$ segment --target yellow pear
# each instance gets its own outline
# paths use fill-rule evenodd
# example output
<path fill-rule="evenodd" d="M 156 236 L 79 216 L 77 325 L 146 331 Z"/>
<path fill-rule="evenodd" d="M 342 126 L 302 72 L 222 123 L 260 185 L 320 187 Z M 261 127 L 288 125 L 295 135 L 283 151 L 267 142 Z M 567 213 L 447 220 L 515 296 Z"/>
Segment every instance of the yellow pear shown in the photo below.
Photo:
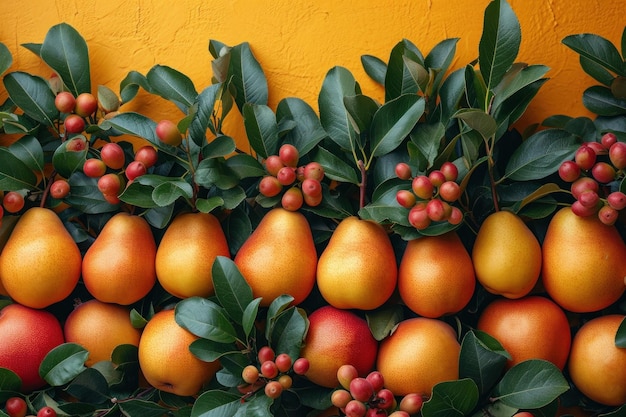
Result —
<path fill-rule="evenodd" d="M 542 259 L 541 247 L 536 237 L 519 216 L 509 211 L 501 210 L 488 216 L 479 229 L 472 251 L 472 259 L 477 279 L 487 291 L 513 299 L 520 298 L 528 294 L 534 287 L 540 275 Z"/>
<path fill-rule="evenodd" d="M 11 298 L 20 304 L 34 308 L 45 308 L 68 297 L 74 289 L 80 277 L 82 260 L 80 250 L 56 213 L 46 208 L 34 207 L 27 210 L 19 219 L 0 255 L 0 277 L 2 285 Z"/>
<path fill-rule="evenodd" d="M 299 304 L 309 295 L 314 286 L 317 261 L 317 254 L 309 224 L 303 214 L 286 210 L 282 208 L 274 208 L 265 215 L 257 227 L 241 247 L 233 260 L 252 289 L 254 297 L 262 297 L 261 306 L 267 306 L 277 297 L 284 294 L 288 294 L 294 297 L 293 304 Z"/>
<path fill-rule="evenodd" d="M 166 291 L 178 298 L 185 298 L 193 296 L 207 297 L 214 294 L 212 278 L 212 265 L 217 256 L 230 256 L 229 248 L 225 235 L 217 218 L 211 214 L 197 212 L 195 213 L 184 213 L 176 216 L 165 232 L 158 246 L 156 257 L 156 272 L 158 281 Z"/>
<path fill-rule="evenodd" d="M 542 280 L 545 288 L 552 299 L 565 309 L 574 312 L 593 312 L 607 307 L 619 299 L 626 288 L 624 281 L 626 274 L 626 246 L 615 226 L 604 225 L 596 216 L 582 217 L 575 215 L 570 208 L 566 207 L 558 211 L 550 221 L 542 246 L 543 254 Z"/>
<path fill-rule="evenodd" d="M 156 252 L 156 244 L 150 227 L 146 220 L 142 217 L 123 212 L 115 214 L 105 225 L 100 233 L 85 254 L 83 260 L 82 271 L 83 281 L 88 291 L 97 299 L 104 302 L 126 305 L 132 304 L 147 295 L 156 282 L 155 262 Z"/>
<path fill-rule="evenodd" d="M 392 294 L 396 286 L 398 270 L 395 253 L 388 235 L 382 226 L 372 221 L 362 219 L 353 216 L 342 220 L 334 231 L 318 262 L 317 283 L 320 291 L 325 300 L 336 308 L 370 310 L 381 306 Z"/>

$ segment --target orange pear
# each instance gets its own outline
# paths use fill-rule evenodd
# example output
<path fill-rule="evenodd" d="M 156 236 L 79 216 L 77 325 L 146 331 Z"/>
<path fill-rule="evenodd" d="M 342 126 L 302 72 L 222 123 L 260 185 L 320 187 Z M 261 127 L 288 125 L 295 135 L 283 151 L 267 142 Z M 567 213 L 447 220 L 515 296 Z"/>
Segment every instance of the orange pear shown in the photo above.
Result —
<path fill-rule="evenodd" d="M 0 255 L 0 277 L 3 287 L 13 300 L 23 305 L 34 308 L 45 308 L 68 297 L 74 289 L 80 277 L 82 260 L 80 250 L 56 213 L 46 208 L 34 207 L 27 210 L 19 219 Z"/>
<path fill-rule="evenodd" d="M 113 216 L 105 225 L 96 239 L 87 251 L 83 259 L 82 271 L 83 281 L 88 291 L 97 299 L 104 302 L 126 305 L 132 304 L 147 295 L 156 282 L 155 262 L 156 254 L 156 245 L 152 231 L 146 220 L 142 217 L 122 212 Z"/>
<path fill-rule="evenodd" d="M 394 250 L 387 233 L 382 226 L 372 221 L 359 219 L 353 216 L 342 220 L 334 231 L 318 262 L 317 277 L 317 283 L 320 291 L 325 300 L 336 308 L 370 310 L 381 306 L 392 294 L 396 286 L 398 270 Z"/>
<path fill-rule="evenodd" d="M 234 262 L 252 289 L 254 297 L 262 297 L 261 306 L 267 306 L 277 297 L 284 294 L 288 294 L 294 297 L 294 304 L 299 304 L 309 295 L 314 286 L 317 261 L 317 254 L 309 224 L 303 214 L 286 210 L 282 208 L 274 208 L 265 215 L 255 230 L 244 243 L 234 258 Z"/>
<path fill-rule="evenodd" d="M 185 298 L 193 296 L 207 297 L 214 294 L 212 279 L 212 265 L 217 256 L 231 256 L 225 235 L 217 218 L 211 214 L 197 212 L 195 213 L 184 213 L 176 216 L 165 232 L 158 246 L 156 257 L 156 272 L 158 281 L 166 291 L 178 298 Z"/>

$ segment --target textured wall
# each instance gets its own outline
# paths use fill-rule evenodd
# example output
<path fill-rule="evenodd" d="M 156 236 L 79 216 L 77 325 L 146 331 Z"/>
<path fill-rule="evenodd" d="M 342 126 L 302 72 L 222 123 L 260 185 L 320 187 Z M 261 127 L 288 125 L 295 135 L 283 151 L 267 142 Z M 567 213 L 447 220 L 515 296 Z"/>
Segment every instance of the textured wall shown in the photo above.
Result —
<path fill-rule="evenodd" d="M 460 37 L 454 67 L 463 66 L 476 57 L 487 0 L 305 0 L 301 1 L 283 0 L 116 0 L 94 1 L 59 0 L 0 1 L 3 10 L 0 39 L 14 54 L 13 68 L 48 76 L 49 71 L 34 55 L 18 45 L 31 42 L 40 43 L 51 26 L 60 22 L 68 22 L 84 36 L 90 48 L 93 85 L 104 84 L 118 92 L 120 82 L 131 69 L 145 74 L 155 64 L 169 65 L 190 76 L 199 91 L 210 84 L 210 55 L 207 49 L 209 39 L 215 39 L 231 45 L 247 41 L 264 69 L 270 86 L 270 105 L 274 108 L 283 97 L 298 96 L 317 109 L 317 96 L 326 72 L 335 65 L 344 66 L 353 72 L 366 94 L 381 99 L 383 91 L 369 80 L 361 68 L 360 57 L 364 54 L 375 55 L 386 61 L 393 46 L 404 37 L 410 40 L 426 54 L 437 43 L 445 38 Z M 577 55 L 560 43 L 569 34 L 587 32 L 599 34 L 618 44 L 626 21 L 625 0 L 509 0 L 522 25 L 522 44 L 518 61 L 549 66 L 551 79 L 543 88 L 520 123 L 523 127 L 556 113 L 574 116 L 588 115 L 581 103 L 581 93 L 593 81 L 580 70 Z M 164 105 L 156 98 L 141 94 L 136 103 L 130 104 L 125 109 L 146 112 L 156 119 L 167 117 L 177 119 L 181 115 L 171 106 Z M 241 141 L 244 137 L 240 124 L 231 122 L 230 133 Z M 0 87 L 0 98 L 7 96 Z"/>

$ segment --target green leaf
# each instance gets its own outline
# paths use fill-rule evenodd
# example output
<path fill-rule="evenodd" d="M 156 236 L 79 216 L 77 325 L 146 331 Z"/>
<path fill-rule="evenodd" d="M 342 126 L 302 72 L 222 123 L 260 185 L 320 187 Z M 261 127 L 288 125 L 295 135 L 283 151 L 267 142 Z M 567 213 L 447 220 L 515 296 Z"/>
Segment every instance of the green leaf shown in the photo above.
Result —
<path fill-rule="evenodd" d="M 219 207 L 224 206 L 224 200 L 220 197 L 216 196 L 205 199 L 203 198 L 198 198 L 196 201 L 196 208 L 200 211 L 204 213 L 208 213 L 215 209 Z"/>
<path fill-rule="evenodd" d="M 231 393 L 220 390 L 210 390 L 201 394 L 194 402 L 190 417 L 233 417 L 237 411 L 241 406 L 241 401 L 240 394 Z"/>
<path fill-rule="evenodd" d="M 176 104 L 181 111 L 186 114 L 197 98 L 198 94 L 191 80 L 188 76 L 170 67 L 162 65 L 154 65 L 146 75 L 147 80 L 151 87 L 152 92 Z"/>
<path fill-rule="evenodd" d="M 386 103 L 375 113 L 372 121 L 371 134 L 371 152 L 373 156 L 378 156 L 387 154 L 396 149 L 408 135 L 416 124 L 424 112 L 425 106 L 424 99 L 418 96 L 406 94 Z"/>
<path fill-rule="evenodd" d="M 243 320 L 243 314 L 247 306 L 252 302 L 253 298 L 252 290 L 232 260 L 223 256 L 218 256 L 215 260 L 212 267 L 212 275 L 216 296 L 230 317 L 238 324 L 242 324 Z"/>
<path fill-rule="evenodd" d="M 167 408 L 160 405 L 154 401 L 145 400 L 135 398 L 129 399 L 122 402 L 117 402 L 123 415 L 133 416 L 152 417 L 161 417 L 167 412 Z"/>
<path fill-rule="evenodd" d="M 252 302 L 248 304 L 243 313 L 242 320 L 242 325 L 246 338 L 249 337 L 252 330 L 254 326 L 255 321 L 257 317 L 260 302 L 262 301 L 262 298 L 255 298 Z"/>
<path fill-rule="evenodd" d="M 231 136 L 219 135 L 207 144 L 202 148 L 202 154 L 204 158 L 219 158 L 224 157 L 232 153 L 236 150 L 236 145 L 234 140 Z"/>
<path fill-rule="evenodd" d="M 55 97 L 48 83 L 43 78 L 31 75 L 24 72 L 16 71 L 5 75 L 3 79 L 5 87 L 12 101 L 28 115 L 37 121 L 47 126 L 53 126 L 55 121 L 59 116 L 59 112 L 56 108 L 54 103 Z"/>
<path fill-rule="evenodd" d="M 75 343 L 65 343 L 54 348 L 47 353 L 40 365 L 39 370 L 39 374 L 46 382 L 52 386 L 60 386 L 69 382 L 86 369 L 84 364 L 90 353 L 81 346 Z"/>
<path fill-rule="evenodd" d="M 442 84 L 439 93 L 440 101 L 439 106 L 441 110 L 439 119 L 442 123 L 447 124 L 447 122 L 457 110 L 461 99 L 465 90 L 465 68 L 460 68 L 449 75 Z"/>
<path fill-rule="evenodd" d="M 103 85 L 98 86 L 97 98 L 99 106 L 107 113 L 119 110 L 120 104 L 120 100 L 114 91 L 108 87 Z"/>
<path fill-rule="evenodd" d="M 213 113 L 217 99 L 222 90 L 223 86 L 222 84 L 213 84 L 202 91 L 196 98 L 196 110 L 189 126 L 189 136 L 198 146 L 202 146 L 206 141 L 206 131 L 210 128 L 213 133 L 216 133 L 216 129 L 213 123 Z"/>
<path fill-rule="evenodd" d="M 371 55 L 361 55 L 361 62 L 365 72 L 368 76 L 380 85 L 384 85 L 387 66 L 385 62 L 379 58 Z"/>
<path fill-rule="evenodd" d="M 504 101 L 525 87 L 542 78 L 547 73 L 549 69 L 547 66 L 539 65 L 532 65 L 528 66 L 525 66 L 518 71 L 510 72 L 506 73 L 501 83 L 493 89 L 494 95 L 494 99 L 492 103 L 492 109 L 495 109 L 501 106 Z"/>
<path fill-rule="evenodd" d="M 256 395 L 246 402 L 244 402 L 237 412 L 233 417 L 246 417 L 250 416 L 259 417 L 273 417 L 275 413 L 272 413 L 270 408 L 274 401 L 274 400 L 264 395 Z"/>
<path fill-rule="evenodd" d="M 410 41 L 404 39 L 395 45 L 392 49 L 386 71 L 384 84 L 385 88 L 385 101 L 389 101 L 398 97 L 404 94 L 417 94 L 420 90 L 418 83 L 420 76 L 417 72 L 421 71 L 422 76 L 428 72 L 423 68 L 424 60 L 420 53 Z"/>
<path fill-rule="evenodd" d="M 505 355 L 502 348 L 497 341 L 485 333 L 481 332 L 469 331 L 463 338 L 461 345 L 459 378 L 471 378 L 476 384 L 480 395 L 486 394 L 499 379 L 507 361 L 508 354 Z"/>
<path fill-rule="evenodd" d="M 65 390 L 68 394 L 77 399 L 84 402 L 90 402 L 96 404 L 104 403 L 110 399 L 109 392 L 109 387 L 107 381 L 101 372 L 93 368 L 86 368 L 68 384 Z"/>
<path fill-rule="evenodd" d="M 12 54 L 8 48 L 5 44 L 0 42 L 0 75 L 4 73 L 5 71 L 9 69 L 13 62 Z"/>
<path fill-rule="evenodd" d="M 449 38 L 441 41 L 437 44 L 433 48 L 425 58 L 424 61 L 426 68 L 436 71 L 436 74 L 432 86 L 433 93 L 437 92 L 442 81 L 445 76 L 448 69 L 454 58 L 456 51 L 456 45 L 459 39 L 460 38 Z"/>
<path fill-rule="evenodd" d="M 357 84 L 353 75 L 345 68 L 337 66 L 328 71 L 322 85 L 318 100 L 320 119 L 322 125 L 331 139 L 342 148 L 346 150 L 353 151 L 357 140 L 357 135 L 344 104 L 344 97 L 349 96 L 353 96 L 359 93 Z"/>
<path fill-rule="evenodd" d="M 423 168 L 430 168 L 439 154 L 439 151 L 445 135 L 445 126 L 441 123 L 425 124 L 427 123 L 420 123 L 411 134 L 411 142 L 415 145 L 415 149 L 419 152 L 421 157 L 427 161 L 427 166 Z"/>
<path fill-rule="evenodd" d="M 21 378 L 14 372 L 6 368 L 0 367 L 0 391 L 12 391 L 19 392 L 22 384 Z"/>
<path fill-rule="evenodd" d="M 225 189 L 220 189 L 216 191 L 220 196 L 222 203 L 223 208 L 227 210 L 232 210 L 239 206 L 246 198 L 246 193 L 244 189 L 240 186 L 236 186 L 231 188 Z"/>
<path fill-rule="evenodd" d="M 133 112 L 124 112 L 102 122 L 101 128 L 105 130 L 112 128 L 126 134 L 128 134 L 148 140 L 153 145 L 159 149 L 171 154 L 174 155 L 176 154 L 173 147 L 168 146 L 161 142 L 156 135 L 156 127 L 157 123 L 145 116 L 141 114 Z"/>
<path fill-rule="evenodd" d="M 52 163 L 56 171 L 63 177 L 68 178 L 75 172 L 81 169 L 85 161 L 88 150 L 87 148 L 79 151 L 67 150 L 67 141 L 60 144 L 56 149 L 52 157 Z"/>
<path fill-rule="evenodd" d="M 248 154 L 242 153 L 228 158 L 226 161 L 226 165 L 230 170 L 236 174 L 239 179 L 264 176 L 267 173 L 261 163 L 255 158 Z"/>
<path fill-rule="evenodd" d="M 296 307 L 290 307 L 278 315 L 273 323 L 268 342 L 273 346 L 276 353 L 287 353 L 291 358 L 295 358 L 299 357 L 300 352 L 308 324 L 305 313 Z"/>
<path fill-rule="evenodd" d="M 500 381 L 496 387 L 493 396 L 493 400 L 499 400 L 507 405 L 521 409 L 531 409 L 543 407 L 551 402 L 570 388 L 568 383 L 558 368 L 549 361 L 536 359 L 532 359 L 520 363 L 510 368 Z"/>
<path fill-rule="evenodd" d="M 191 199 L 193 196 L 193 189 L 190 183 L 183 180 L 175 178 L 166 177 L 167 179 L 161 183 L 155 186 L 152 192 L 152 201 L 160 207 L 164 207 L 174 203 L 174 202 L 180 198 Z"/>
<path fill-rule="evenodd" d="M 46 35 L 40 51 L 40 56 L 53 70 L 57 72 L 70 92 L 75 96 L 84 93 L 91 92 L 91 86 L 89 56 L 87 44 L 78 31 L 71 26 L 65 23 L 61 23 L 50 28 Z"/>
<path fill-rule="evenodd" d="M 603 86 L 593 86 L 586 89 L 583 94 L 583 105 L 591 112 L 601 116 L 617 116 L 626 114 L 626 100 L 622 99 L 616 98 L 611 91 L 611 89 Z"/>
<path fill-rule="evenodd" d="M 266 316 L 266 323 L 265 336 L 269 341 L 272 328 L 273 324 L 276 320 L 279 315 L 290 306 L 294 299 L 294 297 L 288 294 L 284 294 L 275 298 L 270 304 L 267 311 Z"/>
<path fill-rule="evenodd" d="M 478 402 L 479 394 L 476 384 L 469 378 L 451 381 L 440 382 L 434 386 L 430 399 L 423 404 L 421 412 L 423 417 L 448 417 L 457 416 L 462 417 L 466 415 L 475 408 Z"/>
<path fill-rule="evenodd" d="M 626 69 L 617 47 L 608 40 L 596 34 L 583 33 L 581 34 L 569 35 L 562 40 L 562 43 L 584 57 L 619 75 L 626 75 Z"/>
<path fill-rule="evenodd" d="M 273 111 L 267 105 L 259 105 L 251 103 L 246 103 L 243 107 L 243 121 L 250 145 L 255 152 L 260 156 L 264 158 L 277 153 L 278 149 L 278 126 L 276 122 L 276 117 Z"/>
<path fill-rule="evenodd" d="M 192 342 L 189 349 L 193 354 L 201 360 L 207 362 L 213 362 L 223 357 L 223 356 L 239 352 L 236 348 L 235 344 L 231 343 L 222 343 L 213 341 L 208 339 L 201 338 Z"/>
<path fill-rule="evenodd" d="M 550 129 L 537 132 L 524 141 L 513 153 L 505 169 L 505 177 L 517 181 L 526 181 L 544 178 L 549 175 L 556 172 L 560 164 L 564 161 L 572 158 L 576 150 L 580 145 L 575 136 L 563 130 L 557 129 Z"/>
<path fill-rule="evenodd" d="M 279 123 L 288 120 L 294 121 L 294 127 L 289 130 L 284 136 L 284 142 L 292 144 L 297 148 L 301 157 L 313 149 L 323 139 L 327 136 L 326 132 L 320 122 L 319 118 L 310 105 L 300 98 L 288 97 L 280 101 L 276 110 L 276 116 Z"/>
<path fill-rule="evenodd" d="M 488 92 L 492 90 L 498 85 L 517 57 L 521 41 L 521 31 L 519 22 L 514 12 L 505 0 L 493 0 L 487 7 L 484 14 L 483 32 L 479 44 L 479 57 L 480 71 Z"/>
<path fill-rule="evenodd" d="M 580 56 L 579 60 L 581 67 L 584 71 L 586 73 L 596 80 L 602 84 L 606 86 L 610 86 L 614 79 L 614 77 L 605 67 L 590 59 L 583 56 Z"/>
<path fill-rule="evenodd" d="M 354 96 L 348 96 L 344 97 L 344 103 L 353 126 L 358 133 L 364 133 L 369 132 L 374 115 L 379 108 L 379 106 L 375 100 L 362 94 Z"/>
<path fill-rule="evenodd" d="M 522 88 L 516 92 L 510 97 L 505 100 L 501 105 L 492 112 L 494 118 L 498 124 L 498 128 L 496 132 L 496 139 L 500 139 L 508 131 L 509 127 L 515 123 L 523 115 L 531 101 L 536 95 L 541 87 L 547 80 L 545 77 L 532 83 Z"/>
<path fill-rule="evenodd" d="M 615 338 L 615 345 L 620 348 L 626 348 L 626 319 L 620 323 L 620 325 L 616 333 Z"/>
<path fill-rule="evenodd" d="M 116 210 L 117 205 L 113 205 L 107 202 L 97 187 L 97 179 L 86 177 L 81 170 L 75 172 L 69 177 L 69 181 L 71 189 L 71 193 L 66 197 L 65 202 L 74 208 L 86 214 L 93 214 L 109 212 Z"/>
<path fill-rule="evenodd" d="M 355 184 L 359 184 L 360 182 L 355 169 L 331 152 L 320 146 L 319 146 L 312 158 L 315 161 L 321 164 L 324 169 L 325 176 L 340 182 L 345 182 Z"/>
<path fill-rule="evenodd" d="M 23 189 L 34 189 L 37 185 L 38 181 L 37 177 L 34 173 L 20 158 L 15 155 L 6 147 L 0 147 L 0 189 L 8 191 L 15 191 Z"/>
<path fill-rule="evenodd" d="M 242 113 L 245 103 L 259 105 L 267 105 L 268 99 L 268 84 L 261 66 L 254 56 L 247 41 L 233 47 L 230 51 L 230 58 L 229 73 L 232 77 L 231 82 L 235 90 L 234 95 L 237 106 Z"/>
<path fill-rule="evenodd" d="M 462 120 L 468 126 L 479 133 L 485 141 L 486 140 L 495 135 L 497 128 L 496 123 L 492 116 L 480 110 L 474 109 L 462 109 L 457 112 L 454 117 Z"/>
<path fill-rule="evenodd" d="M 236 187 L 239 183 L 237 176 L 233 173 L 229 172 L 222 159 L 213 158 L 209 159 L 203 159 L 198 165 L 195 172 L 194 179 L 197 185 L 209 188 L 216 186 L 221 189 L 225 190 Z"/>
<path fill-rule="evenodd" d="M 140 86 L 147 91 L 152 91 L 146 77 L 142 74 L 136 71 L 130 71 L 125 78 L 121 81 L 120 86 L 121 105 L 125 104 L 133 99 L 137 94 Z"/>
<path fill-rule="evenodd" d="M 372 334 L 377 341 L 381 341 L 386 337 L 390 335 L 392 331 L 403 318 L 403 309 L 401 305 L 395 304 L 382 307 L 365 313 L 366 320 Z"/>
<path fill-rule="evenodd" d="M 193 296 L 182 300 L 177 303 L 175 309 L 175 318 L 177 323 L 182 327 L 199 337 L 222 343 L 231 343 L 237 340 L 237 334 L 235 329 L 226 315 L 224 309 L 217 304 L 207 299 Z"/>

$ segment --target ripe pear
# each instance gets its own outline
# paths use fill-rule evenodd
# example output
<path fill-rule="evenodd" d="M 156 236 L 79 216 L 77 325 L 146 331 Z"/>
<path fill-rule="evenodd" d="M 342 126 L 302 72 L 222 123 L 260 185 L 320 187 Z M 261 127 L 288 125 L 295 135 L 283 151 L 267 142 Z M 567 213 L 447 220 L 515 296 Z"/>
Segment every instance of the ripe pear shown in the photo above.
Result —
<path fill-rule="evenodd" d="M 74 289 L 80 277 L 82 260 L 80 250 L 56 213 L 46 208 L 34 207 L 27 210 L 19 219 L 0 255 L 0 279 L 5 290 L 14 301 L 26 306 L 39 309 L 47 307 L 68 297 Z"/>
<path fill-rule="evenodd" d="M 103 302 L 114 303 L 125 305 L 131 304 L 146 296 L 156 282 L 155 260 L 156 256 L 156 243 L 150 227 L 145 218 L 123 212 L 115 214 L 105 225 L 100 233 L 87 251 L 83 259 L 82 270 L 83 281 L 88 291 L 97 299 Z"/>
<path fill-rule="evenodd" d="M 397 282 L 398 268 L 393 247 L 387 233 L 381 225 L 369 220 L 365 220 L 352 216 L 342 220 L 334 231 L 318 262 L 317 283 L 323 298 L 330 304 L 337 308 L 344 309 L 351 309 L 372 310 L 384 304 L 394 291 Z"/>
<path fill-rule="evenodd" d="M 501 210 L 488 216 L 479 229 L 472 251 L 472 258 L 477 279 L 487 291 L 512 299 L 520 298 L 528 294 L 534 287 L 538 281 L 541 270 L 542 256 L 540 243 L 532 232 L 519 216 L 509 211 Z"/>
<path fill-rule="evenodd" d="M 596 216 L 582 217 L 575 214 L 567 207 L 558 211 L 550 221 L 542 246 L 543 254 L 542 280 L 545 288 L 552 299 L 565 309 L 574 312 L 593 312 L 608 307 L 619 299 L 626 288 L 624 281 L 626 274 L 626 247 L 616 227 L 603 224 Z"/>
<path fill-rule="evenodd" d="M 207 297 L 214 294 L 214 289 L 212 279 L 212 268 L 214 260 L 218 256 L 230 257 L 230 252 L 226 238 L 218 219 L 213 214 L 196 212 L 179 214 L 167 228 L 158 246 L 156 257 L 156 269 L 157 279 L 166 291 L 178 298 L 185 298 L 193 296 Z"/>
<path fill-rule="evenodd" d="M 254 297 L 262 297 L 261 306 L 267 306 L 277 297 L 284 294 L 288 294 L 294 297 L 293 304 L 299 304 L 308 296 L 314 287 L 317 262 L 317 254 L 309 224 L 303 214 L 286 210 L 282 208 L 274 208 L 266 214 L 253 232 L 241 247 L 235 256 L 234 262 L 252 289 Z"/>

